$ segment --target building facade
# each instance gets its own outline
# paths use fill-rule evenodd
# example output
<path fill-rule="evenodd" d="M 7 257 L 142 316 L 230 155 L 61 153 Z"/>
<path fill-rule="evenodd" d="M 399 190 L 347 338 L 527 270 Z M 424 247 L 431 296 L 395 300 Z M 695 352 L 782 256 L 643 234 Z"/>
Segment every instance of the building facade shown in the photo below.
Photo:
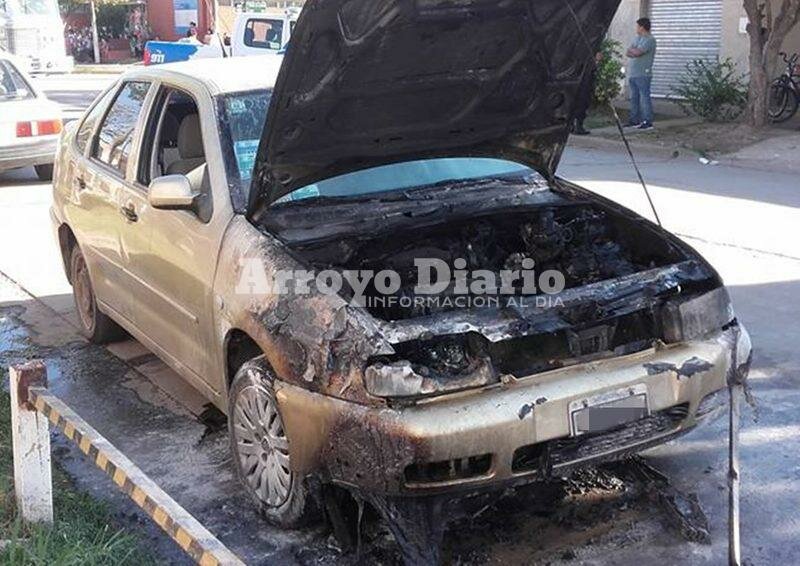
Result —
<path fill-rule="evenodd" d="M 165 41 L 173 41 L 186 35 L 190 22 L 194 22 L 199 28 L 201 37 L 205 35 L 205 31 L 213 25 L 213 0 L 147 0 L 147 12 L 148 22 L 155 37 Z"/>
<path fill-rule="evenodd" d="M 668 97 L 689 62 L 697 58 L 709 60 L 731 58 L 741 72 L 746 73 L 748 68 L 749 41 L 746 29 L 747 19 L 741 0 L 622 0 L 621 4 L 610 30 L 609 35 L 627 47 L 634 36 L 636 19 L 645 16 L 651 18 L 654 34 L 659 44 L 654 67 L 653 96 Z M 786 39 L 782 50 L 792 53 L 800 50 L 800 25 Z M 779 11 L 781 0 L 771 0 L 774 13 Z M 779 74 L 783 68 L 774 69 L 774 74 Z"/>

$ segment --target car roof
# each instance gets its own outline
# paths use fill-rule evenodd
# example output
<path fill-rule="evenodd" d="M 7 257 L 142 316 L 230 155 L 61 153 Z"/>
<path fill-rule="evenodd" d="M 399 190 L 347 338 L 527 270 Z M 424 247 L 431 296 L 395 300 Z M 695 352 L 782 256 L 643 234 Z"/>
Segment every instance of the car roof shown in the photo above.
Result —
<path fill-rule="evenodd" d="M 213 95 L 235 92 L 273 88 L 283 59 L 282 55 L 273 54 L 264 56 L 205 58 L 176 63 L 140 67 L 127 73 L 122 79 L 145 78 L 167 79 L 172 78 L 188 78 L 202 82 Z"/>

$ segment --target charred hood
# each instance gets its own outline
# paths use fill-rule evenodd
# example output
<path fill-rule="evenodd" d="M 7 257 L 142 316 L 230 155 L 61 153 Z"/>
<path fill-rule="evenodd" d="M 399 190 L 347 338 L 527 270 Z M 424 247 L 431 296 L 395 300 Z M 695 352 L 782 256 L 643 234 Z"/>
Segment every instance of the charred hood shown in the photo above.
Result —
<path fill-rule="evenodd" d="M 581 89 L 591 88 L 587 78 L 600 45 L 620 0 L 308 0 L 298 21 L 274 89 L 256 161 L 255 184 L 250 203 L 250 214 L 296 189 L 332 176 L 390 163 L 437 157 L 467 156 L 500 157 L 526 164 L 552 179 L 569 132 L 568 123 Z"/>

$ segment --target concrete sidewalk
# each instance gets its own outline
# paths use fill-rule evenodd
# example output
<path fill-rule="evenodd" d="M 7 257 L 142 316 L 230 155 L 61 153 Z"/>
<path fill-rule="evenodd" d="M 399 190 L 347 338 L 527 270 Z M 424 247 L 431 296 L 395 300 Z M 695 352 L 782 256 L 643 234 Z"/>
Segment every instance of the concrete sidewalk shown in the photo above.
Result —
<path fill-rule="evenodd" d="M 661 121 L 656 126 L 660 136 L 658 140 L 653 139 L 649 132 L 626 128 L 625 133 L 636 157 L 671 158 L 685 157 L 697 160 L 706 165 L 717 165 L 722 164 L 764 171 L 772 171 L 784 173 L 800 173 L 800 130 L 774 127 L 768 133 L 766 138 L 729 153 L 711 151 L 702 152 L 680 144 L 678 140 L 664 139 L 663 134 L 674 129 L 703 124 L 699 119 L 689 117 Z M 569 146 L 577 149 L 592 150 L 626 154 L 626 149 L 616 126 L 593 129 L 591 136 L 570 136 Z"/>
<path fill-rule="evenodd" d="M 800 131 L 785 135 L 771 138 L 745 148 L 724 158 L 725 162 L 734 165 L 771 171 L 773 170 L 794 173 L 800 173 Z"/>
<path fill-rule="evenodd" d="M 78 74 L 121 74 L 130 68 L 130 67 L 144 64 L 141 62 L 137 62 L 133 63 L 116 63 L 94 64 L 76 64 L 74 67 L 73 73 Z"/>

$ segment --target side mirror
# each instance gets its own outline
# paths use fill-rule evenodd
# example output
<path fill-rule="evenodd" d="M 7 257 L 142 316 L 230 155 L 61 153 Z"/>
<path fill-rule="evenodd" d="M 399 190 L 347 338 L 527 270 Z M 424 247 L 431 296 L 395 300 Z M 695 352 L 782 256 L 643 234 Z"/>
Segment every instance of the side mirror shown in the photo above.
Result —
<path fill-rule="evenodd" d="M 172 210 L 187 210 L 194 211 L 199 195 L 193 188 L 188 178 L 183 175 L 165 175 L 152 180 L 149 187 L 148 200 L 149 204 L 155 209 Z"/>

